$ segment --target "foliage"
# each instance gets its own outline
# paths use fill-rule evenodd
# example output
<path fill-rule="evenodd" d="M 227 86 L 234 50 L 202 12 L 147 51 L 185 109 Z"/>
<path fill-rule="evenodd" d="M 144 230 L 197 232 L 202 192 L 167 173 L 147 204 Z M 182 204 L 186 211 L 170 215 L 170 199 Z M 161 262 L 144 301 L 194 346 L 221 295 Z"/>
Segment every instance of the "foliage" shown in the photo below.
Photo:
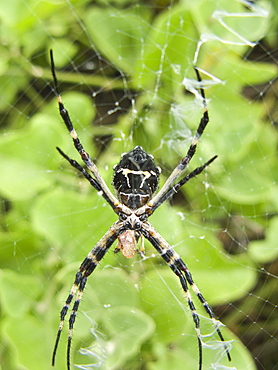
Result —
<path fill-rule="evenodd" d="M 216 153 L 220 156 L 204 174 L 187 185 L 173 201 L 174 206 L 165 204 L 150 220 L 187 263 L 208 302 L 213 305 L 225 305 L 246 297 L 257 282 L 260 266 L 277 258 L 275 231 L 278 217 L 266 217 L 277 212 L 277 176 L 275 152 L 277 145 L 274 126 L 262 120 L 268 113 L 266 104 L 249 100 L 241 94 L 244 87 L 273 81 L 277 73 L 276 66 L 261 62 L 253 63 L 241 57 L 249 50 L 246 44 L 236 44 L 237 38 L 229 31 L 229 27 L 252 42 L 267 35 L 271 13 L 271 3 L 264 4 L 270 15 L 244 18 L 244 25 L 239 17 L 231 18 L 225 28 L 213 18 L 214 11 L 223 8 L 234 14 L 250 14 L 250 10 L 238 2 L 200 0 L 193 3 L 186 1 L 174 2 L 167 6 L 142 6 L 137 2 L 114 1 L 112 5 L 104 1 L 90 2 L 84 0 L 62 1 L 13 0 L 0 6 L 0 17 L 2 22 L 0 75 L 2 90 L 0 102 L 1 124 L 0 153 L 0 192 L 2 204 L 0 244 L 1 362 L 4 369 L 49 369 L 53 343 L 58 323 L 58 313 L 68 292 L 79 264 L 115 219 L 111 210 L 83 179 L 78 177 L 58 154 L 55 147 L 60 146 L 70 157 L 77 157 L 58 113 L 49 66 L 49 48 L 53 49 L 64 101 L 84 145 L 96 160 L 107 183 L 111 182 L 112 168 L 122 153 L 139 144 L 154 156 L 163 169 L 163 180 L 185 152 L 189 143 L 188 132 L 195 130 L 203 112 L 196 92 L 196 99 L 184 92 L 194 77 L 193 62 L 201 34 L 212 40 L 202 44 L 196 65 L 220 80 L 204 78 L 211 120 L 192 165 L 198 166 Z M 153 259 L 153 249 L 146 243 L 146 258 L 129 261 L 122 256 L 109 253 L 98 269 L 89 280 L 77 322 L 73 345 L 74 363 L 95 363 L 106 369 L 185 369 L 197 369 L 198 360 L 196 334 L 178 280 L 158 256 Z M 209 335 L 204 352 L 204 370 L 214 363 L 228 364 L 211 333 L 214 329 L 200 306 L 202 333 Z M 243 344 L 226 328 L 222 328 L 226 340 L 233 340 L 232 367 L 255 369 L 253 359 Z M 106 104 L 91 100 L 107 92 L 112 94 L 114 106 L 104 114 L 99 115 L 98 109 Z M 248 239 L 250 230 L 256 235 L 248 245 L 228 227 L 232 219 Z M 57 369 L 65 368 L 65 334 L 61 341 L 57 361 Z M 232 240 L 236 248 L 230 251 L 221 235 Z M 78 353 L 79 347 L 86 347 L 85 356 Z M 110 141 L 106 146 L 98 143 L 107 137 Z M 262 229 L 265 240 L 259 240 Z"/>

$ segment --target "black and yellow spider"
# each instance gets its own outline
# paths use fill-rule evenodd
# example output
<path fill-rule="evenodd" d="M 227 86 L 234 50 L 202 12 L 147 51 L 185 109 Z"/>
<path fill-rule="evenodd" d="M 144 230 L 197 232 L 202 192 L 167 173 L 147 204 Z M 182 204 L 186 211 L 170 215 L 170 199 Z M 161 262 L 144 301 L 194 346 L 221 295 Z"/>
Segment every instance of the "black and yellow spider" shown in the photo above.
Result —
<path fill-rule="evenodd" d="M 102 177 L 93 161 L 83 147 L 74 128 L 68 113 L 64 106 L 59 92 L 52 51 L 50 51 L 51 66 L 60 114 L 72 138 L 74 145 L 92 176 L 78 163 L 66 155 L 61 149 L 57 148 L 59 152 L 72 166 L 78 170 L 103 197 L 108 203 L 119 218 L 110 228 L 89 253 L 80 266 L 76 274 L 72 288 L 60 313 L 60 321 L 53 353 L 52 363 L 54 367 L 56 354 L 65 319 L 71 302 L 75 299 L 69 319 L 69 326 L 67 352 L 67 369 L 70 370 L 70 356 L 73 328 L 76 316 L 85 286 L 88 278 L 95 269 L 115 240 L 119 240 L 115 252 L 121 251 L 125 257 L 130 258 L 136 254 L 138 237 L 144 237 L 150 242 L 176 275 L 179 279 L 194 321 L 198 339 L 199 357 L 199 370 L 202 370 L 202 342 L 200 330 L 200 320 L 188 289 L 188 284 L 204 307 L 212 321 L 220 339 L 224 342 L 223 336 L 219 328 L 219 323 L 215 318 L 211 308 L 192 279 L 192 275 L 181 258 L 147 220 L 160 205 L 168 199 L 192 178 L 198 175 L 218 157 L 216 155 L 204 164 L 183 177 L 177 182 L 176 181 L 184 172 L 195 153 L 198 142 L 209 120 L 204 91 L 201 85 L 201 79 L 198 69 L 194 67 L 197 77 L 203 102 L 204 112 L 194 137 L 185 157 L 179 163 L 158 193 L 153 197 L 158 185 L 160 170 L 155 164 L 152 156 L 146 153 L 141 146 L 137 146 L 129 152 L 122 155 L 120 162 L 114 168 L 113 184 L 117 194 L 117 198 L 112 194 Z M 224 344 L 228 359 L 231 360 L 226 344 Z"/>

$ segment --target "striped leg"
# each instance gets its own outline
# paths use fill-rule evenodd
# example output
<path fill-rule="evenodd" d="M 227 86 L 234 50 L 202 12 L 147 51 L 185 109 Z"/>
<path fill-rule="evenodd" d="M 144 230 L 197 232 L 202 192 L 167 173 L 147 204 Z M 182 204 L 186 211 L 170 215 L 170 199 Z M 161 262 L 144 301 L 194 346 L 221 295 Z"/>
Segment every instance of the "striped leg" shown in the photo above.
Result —
<path fill-rule="evenodd" d="M 219 328 L 219 326 L 211 308 L 204 298 L 200 291 L 194 282 L 192 276 L 187 267 L 180 257 L 171 247 L 149 223 L 146 223 L 142 225 L 144 230 L 142 233 L 146 239 L 148 239 L 154 247 L 166 262 L 175 274 L 179 277 L 181 285 L 186 297 L 188 305 L 191 311 L 197 335 L 198 340 L 199 356 L 199 370 L 203 369 L 202 368 L 202 342 L 200 328 L 200 320 L 194 304 L 191 297 L 187 284 L 189 284 L 210 317 L 221 341 L 224 342 L 224 338 Z M 226 345 L 224 344 L 228 359 L 231 361 L 231 358 Z"/>
<path fill-rule="evenodd" d="M 199 289 L 192 279 L 192 276 L 186 265 L 182 260 L 180 256 L 178 262 L 180 266 L 180 269 L 184 272 L 186 279 L 194 292 L 210 317 L 212 321 L 217 333 L 219 337 L 223 343 L 225 341 L 223 336 L 219 328 L 218 322 L 217 321 L 214 316 L 214 314 L 211 308 L 201 293 Z M 231 361 L 231 357 L 226 345 L 224 345 L 228 359 Z"/>
<path fill-rule="evenodd" d="M 201 86 L 200 90 L 203 102 L 203 115 L 201 119 L 198 127 L 185 157 L 183 158 L 170 175 L 165 183 L 158 193 L 148 204 L 155 209 L 158 207 L 157 203 L 161 204 L 160 200 L 168 191 L 172 186 L 176 179 L 184 172 L 195 153 L 197 148 L 198 143 L 209 121 L 209 117 L 208 112 L 204 90 Z M 202 81 L 199 72 L 195 66 L 195 70 L 198 82 L 201 84 Z"/>
<path fill-rule="evenodd" d="M 102 259 L 121 231 L 122 223 L 117 220 L 112 226 L 96 245 L 87 256 L 82 263 L 76 275 L 74 283 L 66 300 L 65 304 L 62 309 L 60 313 L 60 321 L 56 339 L 52 359 L 52 366 L 56 365 L 55 364 L 55 359 L 61 334 L 63 327 L 65 318 L 68 312 L 70 306 L 75 296 L 75 299 L 69 321 L 68 343 L 67 348 L 67 369 L 70 370 L 70 356 L 72 336 L 73 328 L 76 316 L 82 297 L 83 293 L 87 280 L 88 276 L 92 273 L 97 266 L 101 259 Z"/>
<path fill-rule="evenodd" d="M 198 175 L 218 157 L 216 156 L 215 156 L 201 166 L 196 168 L 191 172 L 185 176 L 178 182 L 174 185 L 159 198 L 153 206 L 152 206 L 150 201 L 147 206 L 151 208 L 147 211 L 152 214 L 164 201 L 168 199 L 176 193 L 177 193 L 181 186 L 182 186 L 188 182 L 189 180 Z"/>
<path fill-rule="evenodd" d="M 64 106 L 58 87 L 58 83 L 56 75 L 53 54 L 52 50 L 50 50 L 51 69 L 53 77 L 55 91 L 57 98 L 59 109 L 60 114 L 69 132 L 73 141 L 75 147 L 79 154 L 80 154 L 81 158 L 87 167 L 93 174 L 97 182 L 100 186 L 106 200 L 108 199 L 109 204 L 112 206 L 119 203 L 115 196 L 111 192 L 106 184 L 98 170 L 96 165 L 91 159 L 88 153 L 84 149 L 73 126 L 68 112 Z"/>
<path fill-rule="evenodd" d="M 111 199 L 102 191 L 102 188 L 98 181 L 91 176 L 78 162 L 73 159 L 69 158 L 61 149 L 57 147 L 58 152 L 70 163 L 72 167 L 76 168 L 89 182 L 103 197 L 117 214 L 117 211 L 118 201 L 117 204 L 111 203 Z"/>

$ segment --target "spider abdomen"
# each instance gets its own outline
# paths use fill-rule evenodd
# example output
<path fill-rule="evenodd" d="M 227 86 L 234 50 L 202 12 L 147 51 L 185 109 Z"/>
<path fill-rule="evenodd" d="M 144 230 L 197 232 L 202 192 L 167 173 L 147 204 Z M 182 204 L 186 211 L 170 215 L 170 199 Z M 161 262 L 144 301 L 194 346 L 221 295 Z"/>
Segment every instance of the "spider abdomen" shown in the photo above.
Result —
<path fill-rule="evenodd" d="M 145 152 L 142 147 L 136 146 L 133 150 L 123 155 L 119 164 L 114 167 L 113 185 L 117 193 L 117 195 L 120 201 L 131 209 L 136 209 L 146 204 L 158 187 L 158 183 L 160 171 L 159 167 L 156 166 L 153 160 L 153 157 Z"/>

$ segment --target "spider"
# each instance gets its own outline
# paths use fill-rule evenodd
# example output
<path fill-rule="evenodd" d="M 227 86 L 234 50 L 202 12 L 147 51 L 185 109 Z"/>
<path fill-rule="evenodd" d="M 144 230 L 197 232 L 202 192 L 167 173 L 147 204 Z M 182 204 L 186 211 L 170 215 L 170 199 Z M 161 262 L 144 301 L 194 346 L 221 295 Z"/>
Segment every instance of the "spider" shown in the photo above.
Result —
<path fill-rule="evenodd" d="M 182 175 L 196 152 L 197 145 L 208 123 L 209 119 L 204 90 L 201 85 L 202 81 L 197 67 L 194 68 L 198 81 L 203 103 L 203 114 L 194 137 L 185 156 L 175 168 L 157 194 L 154 195 L 158 187 L 160 168 L 154 164 L 153 156 L 145 152 L 142 147 L 137 146 L 127 153 L 122 154 L 120 162 L 114 168 L 113 184 L 117 197 L 114 196 L 103 179 L 97 167 L 83 147 L 73 126 L 69 114 L 64 105 L 59 91 L 52 50 L 50 50 L 50 57 L 54 86 L 54 91 L 57 98 L 60 114 L 71 136 L 73 143 L 81 158 L 92 175 L 88 172 L 76 161 L 70 158 L 59 148 L 56 149 L 75 169 L 79 171 L 102 196 L 117 215 L 118 219 L 92 249 L 81 264 L 76 274 L 74 282 L 60 314 L 60 321 L 52 357 L 52 366 L 54 366 L 56 355 L 65 318 L 73 301 L 72 311 L 69 317 L 69 327 L 67 345 L 67 369 L 70 370 L 71 346 L 74 323 L 87 280 L 114 242 L 118 239 L 118 245 L 114 252 L 122 251 L 124 257 L 131 258 L 136 254 L 136 247 L 139 237 L 143 237 L 147 239 L 161 256 L 179 279 L 194 321 L 198 341 L 199 363 L 199 370 L 202 370 L 202 341 L 200 329 L 200 320 L 190 293 L 188 286 L 189 285 L 198 298 L 211 319 L 221 341 L 224 342 L 224 338 L 219 328 L 219 323 L 215 318 L 213 311 L 194 282 L 191 274 L 187 266 L 181 258 L 147 220 L 160 205 L 172 196 L 185 184 L 192 178 L 198 175 L 218 157 L 213 157 L 201 166 L 196 168 L 186 175 Z M 229 361 L 231 361 L 230 353 L 225 343 L 223 343 Z M 175 181 L 181 177 L 180 181 Z"/>

